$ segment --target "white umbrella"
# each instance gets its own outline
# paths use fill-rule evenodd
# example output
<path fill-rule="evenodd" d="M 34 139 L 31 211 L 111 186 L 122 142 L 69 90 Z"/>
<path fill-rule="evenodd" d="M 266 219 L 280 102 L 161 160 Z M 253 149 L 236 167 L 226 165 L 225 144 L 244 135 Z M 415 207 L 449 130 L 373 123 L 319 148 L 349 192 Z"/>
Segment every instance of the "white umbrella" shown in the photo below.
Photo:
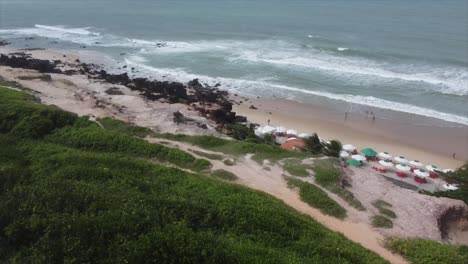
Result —
<path fill-rule="evenodd" d="M 415 167 L 420 167 L 424 166 L 420 161 L 416 160 L 413 160 L 409 162 L 409 165 L 411 165 Z"/>
<path fill-rule="evenodd" d="M 352 158 L 359 161 L 366 161 L 366 158 L 364 156 L 357 154 L 359 155 L 352 155 Z"/>
<path fill-rule="evenodd" d="M 392 162 L 388 160 L 380 160 L 378 163 L 383 166 L 388 167 L 392 167 L 394 166 Z"/>
<path fill-rule="evenodd" d="M 433 171 L 438 170 L 438 167 L 433 165 L 427 165 L 426 168 L 428 171 L 435 172 Z"/>
<path fill-rule="evenodd" d="M 443 187 L 448 190 L 456 190 L 459 188 L 455 185 L 451 184 L 443 184 Z"/>
<path fill-rule="evenodd" d="M 343 150 L 350 152 L 348 151 L 353 151 L 357 148 L 356 147 L 350 144 L 347 144 L 342 146 Z"/>
<path fill-rule="evenodd" d="M 257 128 L 256 130 L 255 128 L 254 134 L 257 136 L 263 136 L 264 134 L 263 129 L 261 128 Z"/>
<path fill-rule="evenodd" d="M 276 133 L 285 133 L 286 132 L 286 128 L 282 127 L 276 127 Z"/>
<path fill-rule="evenodd" d="M 304 138 L 302 139 L 307 138 L 311 137 L 312 136 L 306 133 L 301 133 L 300 135 L 299 133 L 299 138 Z"/>
<path fill-rule="evenodd" d="M 266 126 L 262 128 L 262 132 L 265 134 L 269 133 L 273 133 L 276 129 L 276 128 L 266 125 L 268 126 Z"/>
<path fill-rule="evenodd" d="M 377 154 L 377 156 L 383 159 L 390 159 L 392 158 L 392 154 L 391 156 L 388 152 L 381 152 Z"/>
<path fill-rule="evenodd" d="M 401 156 L 396 156 L 398 157 L 394 157 L 394 160 L 399 163 L 404 163 L 402 164 L 408 163 L 408 161 L 405 157 Z"/>
<path fill-rule="evenodd" d="M 418 176 L 422 178 L 430 177 L 429 176 L 430 174 L 426 171 L 421 169 L 418 169 L 414 170 L 414 173 Z"/>
<path fill-rule="evenodd" d="M 453 172 L 456 170 L 452 169 L 444 169 L 443 172 L 446 173 Z"/>
<path fill-rule="evenodd" d="M 287 130 L 286 133 L 288 135 L 296 136 L 297 135 L 297 131 L 295 130 Z"/>
<path fill-rule="evenodd" d="M 405 171 L 404 172 L 412 170 L 410 169 L 412 168 L 407 165 L 403 164 L 398 164 L 394 167 L 397 167 L 395 168 L 401 171 Z"/>
<path fill-rule="evenodd" d="M 346 158 L 350 156 L 350 154 L 348 152 L 344 151 L 340 151 L 339 155 L 341 156 L 339 157 Z"/>

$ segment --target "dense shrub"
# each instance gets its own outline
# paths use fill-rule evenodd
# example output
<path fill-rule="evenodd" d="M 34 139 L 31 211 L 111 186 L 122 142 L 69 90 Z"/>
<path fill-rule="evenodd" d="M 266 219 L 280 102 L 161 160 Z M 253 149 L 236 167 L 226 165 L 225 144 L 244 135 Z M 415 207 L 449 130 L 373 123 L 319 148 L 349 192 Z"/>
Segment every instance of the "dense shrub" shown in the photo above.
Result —
<path fill-rule="evenodd" d="M 47 141 L 60 144 L 71 147 L 89 150 L 97 151 L 114 152 L 148 158 L 154 158 L 161 162 L 168 162 L 183 168 L 188 168 L 197 171 L 208 169 L 210 165 L 209 161 L 197 159 L 190 154 L 180 150 L 167 147 L 157 144 L 151 144 L 141 139 L 117 132 L 104 130 L 94 127 L 85 127 L 83 128 L 70 127 L 62 129 L 47 137 Z"/>
<path fill-rule="evenodd" d="M 144 138 L 144 137 L 154 134 L 154 132 L 150 129 L 144 127 L 136 126 L 129 125 L 120 120 L 113 119 L 108 117 L 104 118 L 98 119 L 96 121 L 98 122 L 107 130 L 124 133 L 128 135 L 140 137 Z"/>
<path fill-rule="evenodd" d="M 98 129 L 81 118 L 80 125 L 64 128 L 45 138 L 20 138 L 5 131 L 0 132 L 0 263 L 387 263 L 377 255 L 288 207 L 284 203 L 265 194 L 240 186 L 226 183 L 150 162 L 147 157 L 155 154 L 158 158 L 190 160 L 182 152 L 142 143 L 139 139 L 123 134 Z M 5 109 L 0 104 L 0 113 Z"/>
<path fill-rule="evenodd" d="M 371 217 L 371 222 L 372 226 L 380 228 L 391 228 L 393 227 L 393 223 L 392 220 L 382 215 L 375 215 Z"/>
<path fill-rule="evenodd" d="M 236 175 L 230 172 L 223 169 L 219 169 L 214 171 L 211 173 L 211 176 L 221 179 L 231 181 L 237 180 L 238 178 Z"/>
<path fill-rule="evenodd" d="M 387 246 L 396 252 L 404 256 L 414 264 L 438 264 L 442 263 L 459 264 L 466 264 L 468 259 L 468 246 L 457 246 L 445 244 L 437 241 L 425 240 L 416 239 L 415 240 L 391 239 L 387 241 Z"/>
<path fill-rule="evenodd" d="M 290 178 L 288 181 L 288 185 L 292 187 L 298 187 L 301 200 L 314 207 L 318 209 L 325 214 L 333 216 L 340 219 L 344 219 L 346 216 L 346 210 L 334 200 L 328 196 L 326 192 L 314 185 L 297 179 Z"/>

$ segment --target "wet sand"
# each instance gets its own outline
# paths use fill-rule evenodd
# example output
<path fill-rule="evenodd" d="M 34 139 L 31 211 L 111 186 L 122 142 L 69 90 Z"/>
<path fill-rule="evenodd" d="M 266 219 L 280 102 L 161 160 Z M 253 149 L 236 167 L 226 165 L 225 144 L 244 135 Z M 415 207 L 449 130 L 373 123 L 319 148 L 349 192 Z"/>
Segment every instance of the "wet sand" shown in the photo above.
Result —
<path fill-rule="evenodd" d="M 359 149 L 372 146 L 376 151 L 387 151 L 394 155 L 402 155 L 409 159 L 416 159 L 426 164 L 431 164 L 444 168 L 455 168 L 464 164 L 468 159 L 468 126 L 437 121 L 438 125 L 427 125 L 434 122 L 422 122 L 426 121 L 433 121 L 428 118 L 393 112 L 392 115 L 394 119 L 382 118 L 375 114 L 375 119 L 370 115 L 354 112 L 344 113 L 312 105 L 284 99 L 255 99 L 249 98 L 248 101 L 238 96 L 231 96 L 236 101 L 245 101 L 239 105 L 234 105 L 234 111 L 241 115 L 247 116 L 249 121 L 262 125 L 266 125 L 269 119 L 272 126 L 283 126 L 287 128 L 296 130 L 300 133 L 306 133 L 311 134 L 315 132 L 323 139 L 338 139 L 344 144 L 353 144 Z M 249 109 L 252 104 L 259 109 Z M 414 125 L 414 119 L 422 121 Z M 454 160 L 452 157 L 453 153 L 457 153 Z"/>

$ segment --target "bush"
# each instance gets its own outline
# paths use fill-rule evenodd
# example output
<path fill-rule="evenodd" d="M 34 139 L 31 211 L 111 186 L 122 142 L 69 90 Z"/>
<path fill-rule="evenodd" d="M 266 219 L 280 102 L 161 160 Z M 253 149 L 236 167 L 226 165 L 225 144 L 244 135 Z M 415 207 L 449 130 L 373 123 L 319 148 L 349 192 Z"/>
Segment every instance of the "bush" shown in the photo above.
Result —
<path fill-rule="evenodd" d="M 316 160 L 314 163 L 314 168 L 316 183 L 322 186 L 328 190 L 336 194 L 350 205 L 358 210 L 362 211 L 366 210 L 360 201 L 355 197 L 353 193 L 344 187 L 342 187 L 340 183 L 341 177 L 341 170 L 336 167 L 336 159 L 327 159 L 325 160 Z"/>
<path fill-rule="evenodd" d="M 236 163 L 234 160 L 230 159 L 226 159 L 222 162 L 227 166 L 234 166 Z"/>
<path fill-rule="evenodd" d="M 135 136 L 143 138 L 149 135 L 153 135 L 154 133 L 151 129 L 143 127 L 129 125 L 120 120 L 113 119 L 108 117 L 105 118 L 97 119 L 97 123 L 98 122 L 107 130 L 124 133 L 128 135 Z"/>
<path fill-rule="evenodd" d="M 389 203 L 382 200 L 378 200 L 373 203 L 373 205 L 379 210 L 380 214 L 390 218 L 395 218 L 397 217 L 395 213 L 391 210 L 386 207 L 391 207 L 393 206 Z"/>
<path fill-rule="evenodd" d="M 198 171 L 209 169 L 211 165 L 208 161 L 197 159 L 188 153 L 177 149 L 167 147 L 157 144 L 151 144 L 142 139 L 137 138 L 117 132 L 103 130 L 99 128 L 91 127 L 80 128 L 68 127 L 60 130 L 46 138 L 48 142 L 56 143 L 71 147 L 94 151 L 113 152 L 134 155 L 139 157 L 152 158 L 160 162 L 168 162 L 183 168 L 191 169 Z"/>
<path fill-rule="evenodd" d="M 437 241 L 425 240 L 415 239 L 417 240 L 411 240 L 395 239 L 397 238 L 387 240 L 387 246 L 395 252 L 404 256 L 414 264 L 437 264 L 441 263 L 460 264 L 466 264 L 468 259 L 468 246 L 457 246 L 445 244 Z"/>
<path fill-rule="evenodd" d="M 288 159 L 284 161 L 283 167 L 289 174 L 293 176 L 303 177 L 307 177 L 310 175 L 309 174 L 306 167 L 302 162 L 301 160 L 293 159 Z"/>
<path fill-rule="evenodd" d="M 388 218 L 384 216 L 380 215 L 376 215 L 371 217 L 371 222 L 372 226 L 380 228 L 392 228 L 393 226 L 393 221 Z"/>
<path fill-rule="evenodd" d="M 327 193 L 322 190 L 318 187 L 312 184 L 296 179 L 289 178 L 288 185 L 292 187 L 298 187 L 301 200 L 314 207 L 320 210 L 322 213 L 333 216 L 340 219 L 344 219 L 346 216 L 346 210 L 335 201 L 327 195 Z"/>
<path fill-rule="evenodd" d="M 220 169 L 213 171 L 211 174 L 211 176 L 221 179 L 231 181 L 237 180 L 238 178 L 236 175 L 228 171 L 221 169 Z"/>

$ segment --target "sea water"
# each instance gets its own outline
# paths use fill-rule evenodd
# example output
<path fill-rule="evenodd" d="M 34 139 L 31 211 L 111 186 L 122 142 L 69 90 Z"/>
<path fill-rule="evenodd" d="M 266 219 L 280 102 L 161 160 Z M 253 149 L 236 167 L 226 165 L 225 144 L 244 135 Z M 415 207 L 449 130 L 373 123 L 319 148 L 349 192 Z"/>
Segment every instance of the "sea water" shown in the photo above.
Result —
<path fill-rule="evenodd" d="M 204 83 L 212 85 L 220 83 L 222 88 L 242 94 L 284 98 L 336 107 L 343 111 L 364 111 L 369 106 L 431 117 L 468 126 L 468 5 L 466 0 L 394 0 L 390 1 L 378 0 L 192 0 L 0 0 L 0 37 L 19 47 L 36 47 L 98 51 L 107 54 L 119 65 L 128 65 L 127 70 L 134 66 L 138 74 L 182 81 L 198 78 Z"/>

